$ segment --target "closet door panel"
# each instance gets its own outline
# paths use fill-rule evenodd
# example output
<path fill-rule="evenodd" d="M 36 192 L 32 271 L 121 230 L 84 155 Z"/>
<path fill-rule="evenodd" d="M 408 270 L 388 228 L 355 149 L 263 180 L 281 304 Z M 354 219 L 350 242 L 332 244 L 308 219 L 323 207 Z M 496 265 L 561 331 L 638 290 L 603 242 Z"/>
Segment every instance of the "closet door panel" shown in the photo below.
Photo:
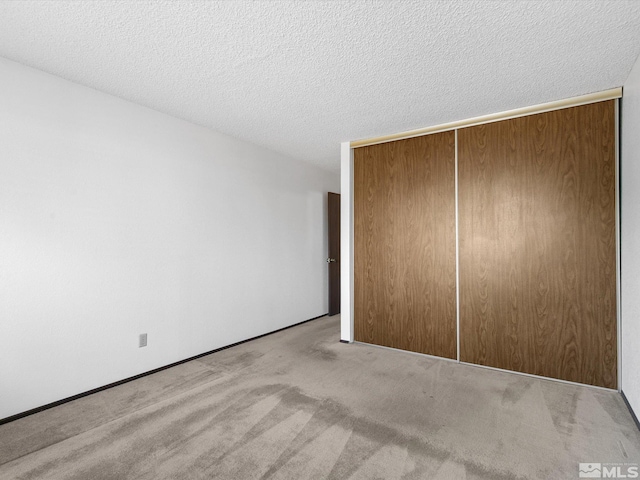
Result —
<path fill-rule="evenodd" d="M 456 287 L 455 240 L 455 132 L 437 134 L 360 148 L 354 150 L 354 334 L 358 341 L 456 359 Z"/>
<path fill-rule="evenodd" d="M 458 133 L 459 185 L 459 244 L 461 361 L 611 388 L 617 387 L 615 184 L 615 140 L 614 101 L 608 101 L 462 129 Z"/>

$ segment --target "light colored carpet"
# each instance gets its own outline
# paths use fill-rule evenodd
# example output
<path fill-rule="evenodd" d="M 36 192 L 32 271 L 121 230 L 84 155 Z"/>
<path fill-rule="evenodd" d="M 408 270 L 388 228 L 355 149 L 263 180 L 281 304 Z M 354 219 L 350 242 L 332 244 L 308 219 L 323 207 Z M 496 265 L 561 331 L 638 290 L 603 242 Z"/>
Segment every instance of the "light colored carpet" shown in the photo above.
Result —
<path fill-rule="evenodd" d="M 578 479 L 578 462 L 640 463 L 640 434 L 618 393 L 509 374 L 366 345 L 339 343 L 339 317 L 323 318 L 177 366 L 158 373 L 0 426 L 0 478 L 5 479 L 360 479 Z"/>

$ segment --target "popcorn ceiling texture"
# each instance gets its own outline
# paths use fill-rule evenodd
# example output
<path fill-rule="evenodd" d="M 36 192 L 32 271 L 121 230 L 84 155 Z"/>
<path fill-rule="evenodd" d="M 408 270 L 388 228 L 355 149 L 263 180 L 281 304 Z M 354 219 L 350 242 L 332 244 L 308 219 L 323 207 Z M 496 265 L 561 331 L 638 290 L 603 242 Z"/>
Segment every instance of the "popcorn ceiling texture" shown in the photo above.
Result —
<path fill-rule="evenodd" d="M 339 142 L 392 133 L 618 87 L 624 83 L 640 50 L 640 1 L 498 1 L 471 0 L 442 2 L 408 1 L 289 2 L 205 1 L 157 1 L 0 1 L 0 55 L 4 57 L 332 170 L 339 171 Z"/>

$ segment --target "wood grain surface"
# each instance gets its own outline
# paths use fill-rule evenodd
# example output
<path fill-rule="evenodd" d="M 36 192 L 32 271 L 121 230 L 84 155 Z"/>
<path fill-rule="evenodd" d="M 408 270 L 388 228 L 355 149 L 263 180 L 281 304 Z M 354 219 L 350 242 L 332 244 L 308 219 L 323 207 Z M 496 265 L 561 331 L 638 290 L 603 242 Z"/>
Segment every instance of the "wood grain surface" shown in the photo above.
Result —
<path fill-rule="evenodd" d="M 461 357 L 462 361 L 611 388 L 617 388 L 615 185 L 615 141 L 614 100 L 463 129 L 458 132 L 459 178 L 459 240 Z"/>
<path fill-rule="evenodd" d="M 340 217 L 341 219 L 340 205 L 341 199 L 340 194 L 329 192 L 327 197 L 328 217 L 328 258 L 332 260 L 328 264 L 328 315 L 331 316 L 340 313 L 341 301 L 341 281 L 340 272 L 341 268 L 340 249 Z"/>
<path fill-rule="evenodd" d="M 354 151 L 354 326 L 355 340 L 380 345 L 456 359 L 455 180 L 455 140 L 454 131 L 437 134 L 359 148 Z"/>

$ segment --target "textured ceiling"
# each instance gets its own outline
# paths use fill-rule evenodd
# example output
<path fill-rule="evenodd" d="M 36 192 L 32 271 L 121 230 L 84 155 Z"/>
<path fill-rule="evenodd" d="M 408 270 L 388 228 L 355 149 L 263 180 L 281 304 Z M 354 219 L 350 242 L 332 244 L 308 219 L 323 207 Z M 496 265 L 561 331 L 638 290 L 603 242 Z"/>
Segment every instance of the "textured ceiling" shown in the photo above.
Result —
<path fill-rule="evenodd" d="M 418 1 L 263 1 L 12 1 L 0 0 L 0 55 L 7 58 L 318 165 L 335 170 L 339 169 L 339 142 L 398 132 L 622 86 L 640 51 L 640 1 L 503 1 L 467 0 L 440 2 Z"/>

